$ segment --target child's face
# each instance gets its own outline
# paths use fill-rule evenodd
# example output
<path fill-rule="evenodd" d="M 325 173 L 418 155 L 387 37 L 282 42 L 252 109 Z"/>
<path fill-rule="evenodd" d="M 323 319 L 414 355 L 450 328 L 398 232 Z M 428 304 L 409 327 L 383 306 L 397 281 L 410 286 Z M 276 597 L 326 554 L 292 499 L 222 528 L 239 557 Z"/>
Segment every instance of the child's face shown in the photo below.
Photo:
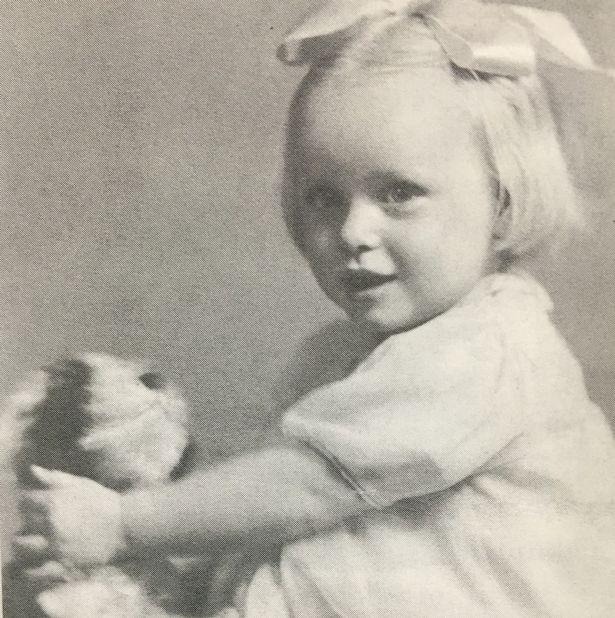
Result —
<path fill-rule="evenodd" d="M 410 329 L 442 313 L 463 298 L 490 267 L 495 198 L 484 155 L 468 112 L 462 105 L 460 93 L 445 72 L 435 68 L 392 74 L 368 74 L 353 82 L 332 79 L 309 94 L 297 129 L 298 139 L 291 156 L 298 175 L 298 222 L 305 255 L 323 291 L 352 318 L 383 334 Z"/>

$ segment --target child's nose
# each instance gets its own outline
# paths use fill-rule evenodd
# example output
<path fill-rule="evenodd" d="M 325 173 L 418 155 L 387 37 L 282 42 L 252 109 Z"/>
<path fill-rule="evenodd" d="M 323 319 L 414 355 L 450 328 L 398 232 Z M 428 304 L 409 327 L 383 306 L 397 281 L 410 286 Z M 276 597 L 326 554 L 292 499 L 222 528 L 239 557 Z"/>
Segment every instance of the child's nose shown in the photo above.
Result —
<path fill-rule="evenodd" d="M 367 198 L 361 197 L 357 197 L 349 204 L 345 219 L 342 224 L 340 234 L 343 244 L 350 252 L 354 254 L 370 250 L 378 246 L 380 242 L 381 212 L 377 205 L 370 202 Z"/>

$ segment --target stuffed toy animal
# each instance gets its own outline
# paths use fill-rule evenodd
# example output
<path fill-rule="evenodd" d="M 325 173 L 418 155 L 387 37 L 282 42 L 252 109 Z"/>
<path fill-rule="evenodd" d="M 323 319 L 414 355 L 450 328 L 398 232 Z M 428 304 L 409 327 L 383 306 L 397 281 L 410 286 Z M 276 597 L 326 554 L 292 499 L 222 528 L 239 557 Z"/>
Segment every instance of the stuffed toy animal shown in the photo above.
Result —
<path fill-rule="evenodd" d="M 74 358 L 61 360 L 40 373 L 10 399 L 0 418 L 1 458 L 8 458 L 12 465 L 19 488 L 26 489 L 39 487 L 31 471 L 31 465 L 87 477 L 119 492 L 177 479 L 190 468 L 193 449 L 187 430 L 187 406 L 177 390 L 145 365 L 99 354 L 87 354 Z M 39 593 L 31 592 L 35 599 L 16 598 L 16 616 L 31 618 L 37 615 L 55 618 L 158 618 L 187 615 L 190 601 L 185 598 L 181 575 L 172 559 L 163 557 L 76 571 L 61 565 L 63 582 Z"/>

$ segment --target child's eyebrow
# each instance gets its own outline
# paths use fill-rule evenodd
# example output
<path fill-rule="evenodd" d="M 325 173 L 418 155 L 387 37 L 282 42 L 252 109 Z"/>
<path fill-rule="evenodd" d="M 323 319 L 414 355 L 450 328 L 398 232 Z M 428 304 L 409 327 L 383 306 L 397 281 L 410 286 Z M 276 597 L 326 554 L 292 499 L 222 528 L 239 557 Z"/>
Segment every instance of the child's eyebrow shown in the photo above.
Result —
<path fill-rule="evenodd" d="M 390 170 L 374 171 L 367 175 L 364 180 L 366 184 L 382 185 L 402 182 L 411 184 L 424 189 L 429 189 L 434 188 L 436 179 L 432 175 L 430 177 L 421 170 L 416 169 L 411 171 L 406 170 L 402 171 Z"/>

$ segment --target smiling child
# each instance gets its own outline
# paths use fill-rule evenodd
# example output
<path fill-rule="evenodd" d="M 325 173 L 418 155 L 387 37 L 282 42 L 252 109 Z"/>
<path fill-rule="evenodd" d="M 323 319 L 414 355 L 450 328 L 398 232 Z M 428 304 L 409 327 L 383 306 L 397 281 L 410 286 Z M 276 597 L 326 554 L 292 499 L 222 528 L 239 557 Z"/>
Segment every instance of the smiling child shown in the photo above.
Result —
<path fill-rule="evenodd" d="M 512 616 L 615 616 L 615 446 L 602 413 L 588 400 L 580 368 L 550 320 L 551 302 L 539 283 L 515 266 L 524 256 L 552 245 L 581 220 L 535 56 L 545 51 L 581 70 L 593 70 L 573 30 L 567 31 L 571 56 L 544 43 L 538 27 L 551 15 L 463 0 L 416 2 L 341 1 L 326 3 L 286 39 L 285 59 L 310 65 L 290 108 L 283 207 L 290 232 L 326 295 L 378 343 L 346 376 L 309 393 L 287 411 L 282 421 L 285 443 L 238 456 L 168 487 L 119 495 L 92 482 L 53 471 L 36 471 L 46 488 L 25 498 L 31 530 L 17 545 L 35 557 L 94 564 L 127 555 L 165 550 L 205 552 L 221 543 L 233 546 L 257 543 L 279 547 L 277 559 L 261 564 L 223 615 L 257 618 Z"/>

